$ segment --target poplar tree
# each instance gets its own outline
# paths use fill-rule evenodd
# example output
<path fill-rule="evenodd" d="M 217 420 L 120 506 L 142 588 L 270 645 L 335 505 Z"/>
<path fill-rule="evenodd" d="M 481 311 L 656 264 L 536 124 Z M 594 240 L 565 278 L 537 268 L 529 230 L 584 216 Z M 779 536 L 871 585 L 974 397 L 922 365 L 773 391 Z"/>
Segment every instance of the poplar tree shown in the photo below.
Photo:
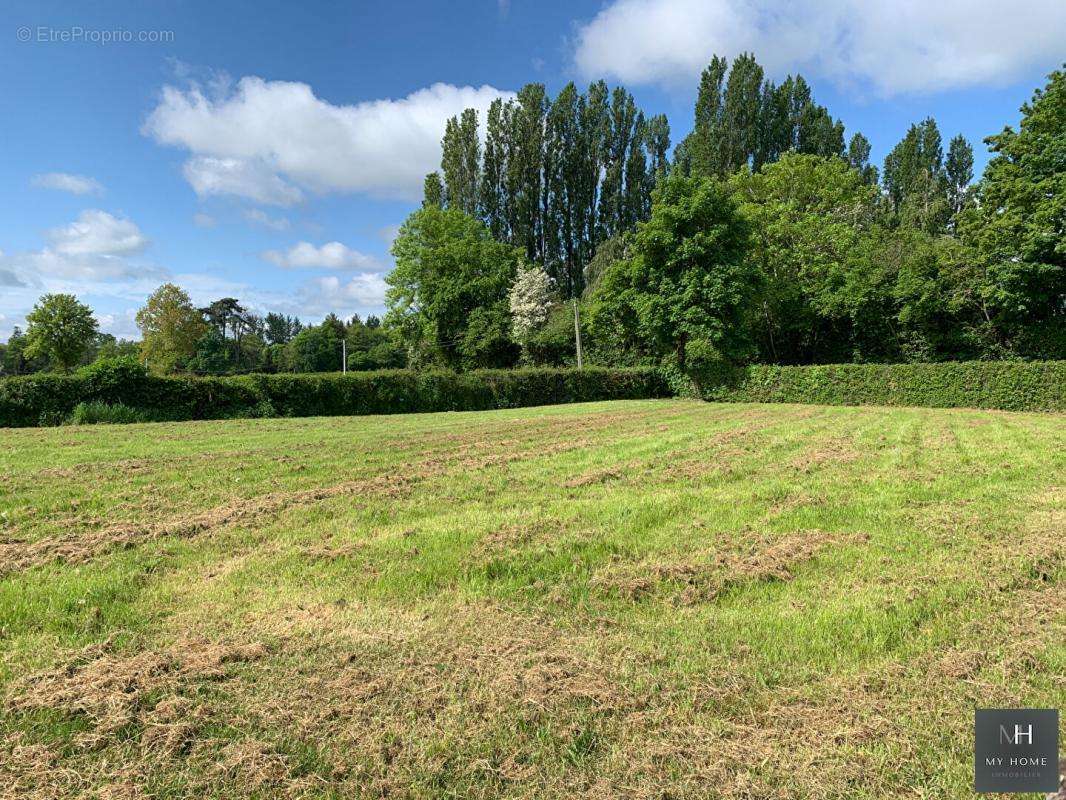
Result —
<path fill-rule="evenodd" d="M 948 185 L 944 170 L 942 140 L 936 121 L 930 117 L 920 123 L 911 126 L 905 136 L 886 157 L 883 172 L 884 189 L 896 218 L 896 223 L 934 233 L 942 232 L 952 214 L 948 198 Z"/>
<path fill-rule="evenodd" d="M 480 147 L 478 139 L 477 110 L 467 109 L 459 116 L 448 120 L 442 142 L 442 159 L 441 164 L 444 180 L 446 205 L 472 215 L 477 213 L 478 203 L 478 183 L 480 176 Z"/>
<path fill-rule="evenodd" d="M 789 77 L 779 85 L 764 79 L 763 70 L 753 55 L 745 53 L 737 57 L 730 68 L 724 58 L 715 56 L 702 74 L 695 109 L 694 131 L 678 146 L 674 161 L 683 173 L 725 177 L 748 165 L 755 171 L 791 151 L 818 155 L 844 157 L 844 124 L 833 119 L 825 107 L 814 103 L 809 86 L 801 76 Z"/>
<path fill-rule="evenodd" d="M 439 172 L 433 172 L 426 175 L 424 180 L 423 199 L 422 207 L 428 207 L 430 206 L 440 208 L 444 207 L 444 188 Z"/>
<path fill-rule="evenodd" d="M 872 146 L 862 133 L 857 133 L 852 136 L 848 146 L 846 158 L 851 168 L 858 171 L 867 185 L 876 185 L 878 181 L 878 170 L 868 162 Z"/>
<path fill-rule="evenodd" d="M 504 122 L 504 104 L 502 99 L 498 98 L 490 104 L 487 116 L 483 170 L 481 174 L 479 207 L 480 215 L 487 225 L 494 238 L 504 240 L 508 232 L 504 203 L 505 178 L 506 172 L 507 134 Z"/>
<path fill-rule="evenodd" d="M 948 198 L 953 214 L 958 214 L 966 205 L 970 195 L 969 187 L 973 177 L 973 167 L 974 159 L 972 147 L 963 135 L 959 134 L 951 140 L 945 164 L 945 171 L 947 182 Z"/>

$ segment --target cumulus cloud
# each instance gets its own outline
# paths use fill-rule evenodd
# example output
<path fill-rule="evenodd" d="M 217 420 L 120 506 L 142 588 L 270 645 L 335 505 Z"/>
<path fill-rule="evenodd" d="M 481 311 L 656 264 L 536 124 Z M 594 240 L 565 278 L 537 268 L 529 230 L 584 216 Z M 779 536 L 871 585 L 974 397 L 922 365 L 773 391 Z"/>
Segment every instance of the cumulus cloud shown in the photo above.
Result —
<path fill-rule="evenodd" d="M 478 109 L 483 120 L 491 100 L 514 95 L 490 86 L 462 87 L 438 83 L 402 98 L 371 101 L 350 105 L 335 105 L 315 96 L 309 84 L 267 80 L 249 76 L 230 87 L 223 83 L 207 90 L 196 83 L 185 89 L 166 85 L 158 104 L 144 123 L 143 132 L 160 143 L 185 148 L 194 156 L 186 165 L 185 176 L 199 194 L 235 194 L 273 205 L 290 205 L 300 200 L 301 189 L 314 192 L 362 192 L 384 197 L 413 200 L 420 197 L 424 175 L 439 166 L 439 145 L 446 119 L 469 107 Z"/>
<path fill-rule="evenodd" d="M 234 195 L 248 198 L 263 204 L 281 206 L 291 206 L 303 200 L 303 194 L 300 189 L 290 184 L 277 175 L 269 166 L 261 161 L 233 158 L 196 157 L 186 161 L 182 173 L 199 197 L 215 195 Z"/>
<path fill-rule="evenodd" d="M 337 241 L 329 242 L 319 247 L 305 241 L 301 241 L 286 251 L 268 250 L 261 254 L 263 259 L 283 268 L 316 268 L 341 270 L 350 269 L 371 270 L 380 269 L 381 265 L 376 258 L 353 249 Z"/>
<path fill-rule="evenodd" d="M 57 254 L 64 256 L 114 256 L 135 254 L 143 250 L 149 241 L 141 232 L 138 226 L 128 219 L 116 217 L 102 210 L 90 209 L 82 212 L 78 219 L 68 225 L 52 229 L 47 234 L 47 238 Z"/>
<path fill-rule="evenodd" d="M 774 76 L 796 71 L 874 90 L 884 96 L 1011 82 L 1030 69 L 1054 67 L 1061 59 L 1066 33 L 1066 19 L 1061 0 L 1029 0 L 1007 7 L 991 0 L 943 0 L 934 4 L 923 0 L 804 0 L 789 5 L 769 0 L 615 0 L 576 33 L 575 64 L 585 76 L 610 75 L 629 83 L 670 83 L 692 80 L 716 53 L 731 56 L 751 50 Z"/>
<path fill-rule="evenodd" d="M 131 262 L 125 257 L 94 254 L 68 254 L 46 247 L 40 250 L 18 253 L 4 259 L 15 274 L 20 276 L 23 285 L 31 286 L 38 285 L 43 277 L 105 284 L 116 281 L 163 275 L 161 271 L 149 265 Z"/>
<path fill-rule="evenodd" d="M 211 228 L 215 227 L 217 223 L 214 217 L 204 212 L 198 212 L 193 215 L 193 221 L 196 226 L 202 228 Z"/>
<path fill-rule="evenodd" d="M 147 246 L 148 240 L 132 220 L 116 217 L 101 210 L 85 210 L 74 222 L 46 231 L 47 244 L 40 249 L 10 253 L 0 252 L 0 286 L 6 287 L 0 294 L 0 313 L 4 313 L 12 324 L 29 310 L 39 295 L 48 292 L 64 292 L 83 297 L 97 295 L 110 299 L 142 299 L 156 285 L 168 277 L 167 271 L 153 264 L 130 260 Z"/>
<path fill-rule="evenodd" d="M 103 186 L 93 178 L 81 175 L 58 172 L 33 175 L 31 182 L 34 187 L 51 189 L 68 192 L 76 195 L 97 194 L 103 194 Z"/>

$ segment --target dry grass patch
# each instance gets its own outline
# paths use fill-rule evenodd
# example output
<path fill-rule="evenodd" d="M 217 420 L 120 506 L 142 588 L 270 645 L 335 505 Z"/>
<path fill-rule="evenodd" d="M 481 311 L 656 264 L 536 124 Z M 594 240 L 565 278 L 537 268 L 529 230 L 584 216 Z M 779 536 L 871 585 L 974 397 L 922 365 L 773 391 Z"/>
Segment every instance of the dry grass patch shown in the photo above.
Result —
<path fill-rule="evenodd" d="M 115 652 L 111 640 L 84 648 L 60 665 L 17 682 L 9 692 L 4 706 L 11 712 L 47 711 L 85 717 L 90 723 L 89 731 L 79 736 L 79 745 L 86 748 L 97 747 L 129 726 L 180 725 L 178 710 L 187 710 L 188 700 L 177 696 L 185 687 L 206 681 L 223 680 L 229 676 L 229 665 L 264 658 L 270 651 L 260 642 L 238 644 L 218 643 L 195 639 L 184 639 L 163 651 L 147 650 L 131 653 Z"/>
<path fill-rule="evenodd" d="M 653 595 L 664 595 L 681 605 L 710 601 L 729 589 L 751 582 L 791 580 L 795 566 L 808 561 L 828 546 L 859 543 L 869 539 L 865 534 L 831 533 L 818 530 L 810 530 L 780 535 L 772 535 L 747 532 L 741 535 L 739 545 L 735 550 L 718 550 L 675 561 L 647 561 L 635 564 L 617 564 L 609 567 L 593 578 L 592 585 L 608 594 L 630 600 L 634 600 Z"/>
<path fill-rule="evenodd" d="M 847 465 L 860 458 L 861 452 L 852 440 L 839 437 L 831 437 L 827 439 L 818 440 L 814 447 L 806 450 L 790 460 L 786 465 L 790 468 L 804 474 L 818 470 L 830 465 Z"/>

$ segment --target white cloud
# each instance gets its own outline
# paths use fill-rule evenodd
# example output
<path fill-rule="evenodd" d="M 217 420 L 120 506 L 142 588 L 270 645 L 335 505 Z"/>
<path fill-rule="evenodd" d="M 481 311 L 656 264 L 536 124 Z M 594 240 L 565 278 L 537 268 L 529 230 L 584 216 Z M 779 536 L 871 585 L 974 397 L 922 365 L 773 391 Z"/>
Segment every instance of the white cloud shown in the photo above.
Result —
<path fill-rule="evenodd" d="M 106 256 L 129 255 L 142 251 L 149 243 L 136 224 L 126 218 L 118 218 L 102 210 L 91 209 L 83 211 L 77 220 L 65 226 L 48 231 L 47 238 L 57 254 L 64 256 Z"/>
<path fill-rule="evenodd" d="M 308 84 L 244 77 L 231 89 L 222 84 L 206 91 L 196 83 L 187 89 L 165 86 L 159 103 L 144 123 L 143 132 L 163 144 L 182 147 L 194 154 L 184 172 L 198 193 L 233 193 L 264 203 L 287 206 L 299 200 L 300 187 L 311 192 L 363 192 L 380 196 L 413 200 L 420 197 L 424 175 L 440 165 L 440 143 L 446 119 L 469 107 L 478 109 L 482 120 L 493 98 L 514 96 L 490 86 L 462 87 L 438 83 L 402 98 L 362 102 L 354 105 L 335 105 L 316 97 Z"/>
<path fill-rule="evenodd" d="M 214 217 L 204 212 L 198 212 L 193 215 L 193 221 L 196 226 L 202 228 L 211 228 L 215 227 L 217 223 Z"/>
<path fill-rule="evenodd" d="M 1011 82 L 1030 69 L 1054 67 L 1061 59 L 1066 33 L 1066 17 L 1061 0 L 1024 0 L 1007 8 L 992 0 L 809 0 L 788 4 L 765 0 L 615 0 L 576 33 L 575 65 L 586 76 L 610 75 L 628 83 L 673 83 L 693 80 L 714 54 L 732 56 L 751 50 L 773 76 L 799 71 L 847 85 L 869 86 L 884 95 Z"/>
<path fill-rule="evenodd" d="M 319 247 L 305 241 L 301 241 L 286 251 L 268 250 L 261 254 L 263 259 L 283 268 L 316 268 L 341 270 L 348 269 L 373 270 L 382 268 L 379 261 L 374 257 L 350 248 L 337 241 L 329 242 Z"/>
<path fill-rule="evenodd" d="M 284 231 L 289 229 L 291 224 L 288 218 L 282 217 L 272 217 L 261 210 L 252 208 L 245 210 L 243 216 L 249 222 L 276 231 Z"/>
<path fill-rule="evenodd" d="M 94 298 L 112 304 L 118 301 L 142 302 L 149 292 L 168 278 L 169 273 L 158 265 L 130 259 L 147 247 L 148 241 L 134 222 L 97 210 L 86 210 L 74 221 L 46 232 L 47 244 L 40 249 L 10 253 L 0 252 L 0 313 L 6 317 L 0 329 L 0 336 L 10 332 L 10 325 L 22 325 L 23 318 L 42 294 L 59 292 L 73 294 L 89 303 Z M 113 328 L 104 325 L 104 330 L 118 334 L 127 333 L 124 320 L 116 318 Z"/>
<path fill-rule="evenodd" d="M 76 195 L 95 194 L 103 194 L 103 186 L 93 178 L 81 175 L 57 172 L 34 175 L 31 180 L 31 184 L 36 187 L 65 191 Z"/>
<path fill-rule="evenodd" d="M 205 305 L 215 299 L 226 296 L 237 297 L 245 308 L 263 316 L 270 311 L 297 316 L 306 322 L 316 322 L 331 311 L 345 319 L 356 313 L 363 315 L 383 312 L 386 284 L 382 273 L 368 272 L 342 278 L 334 276 L 312 278 L 301 283 L 290 290 L 265 290 L 258 287 L 205 273 L 193 273 L 174 275 L 173 281 L 187 290 L 195 305 Z"/>
<path fill-rule="evenodd" d="M 321 316 L 332 311 L 345 318 L 354 313 L 378 313 L 383 308 L 387 286 L 382 273 L 364 273 L 355 276 L 346 281 L 336 276 L 327 276 L 314 279 L 302 285 L 297 291 L 298 307 L 305 316 Z"/>
<path fill-rule="evenodd" d="M 195 157 L 184 163 L 183 174 L 199 197 L 214 195 L 234 195 L 248 198 L 267 205 L 290 206 L 302 201 L 303 195 L 298 188 L 286 182 L 261 161 L 233 158 Z"/>
<path fill-rule="evenodd" d="M 37 286 L 42 278 L 48 278 L 96 283 L 107 283 L 112 281 L 129 280 L 164 274 L 156 268 L 140 263 L 133 263 L 121 256 L 85 254 L 68 254 L 47 247 L 40 250 L 20 253 L 0 260 L 0 264 L 5 262 L 11 265 L 12 272 L 21 277 L 22 285 Z"/>

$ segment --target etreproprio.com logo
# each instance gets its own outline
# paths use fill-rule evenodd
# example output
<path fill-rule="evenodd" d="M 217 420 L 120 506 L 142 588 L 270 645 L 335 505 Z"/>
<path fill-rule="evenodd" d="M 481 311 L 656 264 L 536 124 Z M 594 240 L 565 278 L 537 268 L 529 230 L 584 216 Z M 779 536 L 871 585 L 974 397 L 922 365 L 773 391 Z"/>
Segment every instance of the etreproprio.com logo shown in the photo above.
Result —
<path fill-rule="evenodd" d="M 27 43 L 60 44 L 91 44 L 102 45 L 136 43 L 169 43 L 174 41 L 175 35 L 173 30 L 134 30 L 122 28 L 107 29 L 78 26 L 58 27 L 38 25 L 39 26 L 21 26 L 16 29 L 16 41 Z"/>

